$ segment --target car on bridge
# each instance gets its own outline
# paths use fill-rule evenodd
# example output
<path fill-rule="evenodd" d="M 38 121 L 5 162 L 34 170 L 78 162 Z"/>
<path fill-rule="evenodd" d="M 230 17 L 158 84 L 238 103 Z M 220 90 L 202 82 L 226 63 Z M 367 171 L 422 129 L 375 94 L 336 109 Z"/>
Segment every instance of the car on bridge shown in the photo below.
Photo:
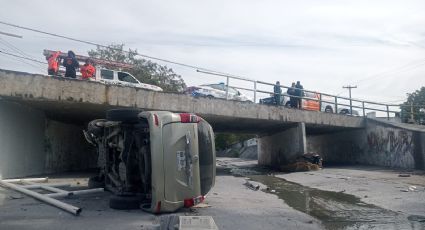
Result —
<path fill-rule="evenodd" d="M 132 75 L 129 73 L 121 71 L 107 69 L 101 68 L 96 68 L 96 75 L 94 79 L 92 80 L 108 84 L 126 86 L 133 87 L 150 90 L 155 91 L 162 91 L 164 90 L 160 87 L 154 85 L 143 83 L 141 82 Z"/>
<path fill-rule="evenodd" d="M 107 112 L 106 119 L 99 119 L 89 122 L 87 129 L 84 133 L 87 141 L 96 146 L 98 151 L 98 165 L 100 169 L 98 175 L 89 179 L 89 187 L 103 187 L 115 194 L 110 199 L 110 207 L 116 209 L 135 209 L 139 208 L 154 213 L 172 212 L 184 207 L 191 207 L 203 201 L 206 195 L 214 185 L 216 168 L 215 159 L 216 155 L 215 148 L 214 133 L 210 125 L 203 119 L 195 114 L 185 113 L 175 113 L 164 111 L 142 111 L 134 109 L 115 109 Z"/>
<path fill-rule="evenodd" d="M 322 101 L 321 105 L 319 101 L 320 97 L 320 93 L 314 92 L 308 92 L 304 91 L 304 95 L 302 99 L 301 98 L 302 104 L 302 109 L 312 111 L 321 111 L 333 113 L 334 109 L 333 110 L 334 107 L 332 103 L 330 103 L 330 102 L 332 98 L 328 98 L 327 96 L 322 95 Z M 281 100 L 280 105 L 285 105 L 286 107 L 290 107 L 290 95 L 287 94 L 287 92 L 283 92 L 281 97 L 280 98 Z M 276 105 L 275 99 L 271 93 L 272 96 L 267 98 L 260 99 L 260 104 L 271 104 Z"/>
<path fill-rule="evenodd" d="M 219 83 L 215 84 L 206 84 L 198 86 L 192 86 L 187 88 L 186 93 L 191 95 L 195 97 L 219 98 L 223 98 L 226 99 L 226 93 L 228 99 L 231 100 L 243 101 L 252 102 L 253 100 L 240 92 L 240 91 L 233 87 L 228 86 L 223 83 Z"/>

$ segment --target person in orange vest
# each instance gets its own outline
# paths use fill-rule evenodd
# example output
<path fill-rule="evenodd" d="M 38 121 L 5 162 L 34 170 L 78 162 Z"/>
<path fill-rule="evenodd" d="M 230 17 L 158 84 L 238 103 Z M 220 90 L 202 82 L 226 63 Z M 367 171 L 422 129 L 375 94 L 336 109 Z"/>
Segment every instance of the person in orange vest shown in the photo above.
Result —
<path fill-rule="evenodd" d="M 56 76 L 58 74 L 59 66 L 59 62 L 58 58 L 61 52 L 59 51 L 56 52 L 49 56 L 48 61 L 48 74 Z"/>
<path fill-rule="evenodd" d="M 95 67 L 91 64 L 91 60 L 87 58 L 84 65 L 80 67 L 80 71 L 82 75 L 82 79 L 85 80 L 91 80 L 89 79 L 94 78 L 95 72 Z"/>

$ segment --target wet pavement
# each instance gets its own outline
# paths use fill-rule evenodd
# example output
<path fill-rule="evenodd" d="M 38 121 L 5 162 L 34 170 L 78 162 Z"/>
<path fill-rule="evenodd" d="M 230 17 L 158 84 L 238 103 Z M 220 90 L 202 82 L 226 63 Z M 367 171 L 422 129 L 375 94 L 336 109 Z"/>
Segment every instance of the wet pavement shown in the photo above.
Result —
<path fill-rule="evenodd" d="M 161 218 L 171 215 L 212 216 L 219 229 L 369 229 L 425 229 L 425 184 L 424 175 L 413 175 L 408 178 L 400 178 L 397 173 L 367 168 L 344 168 L 326 169 L 318 171 L 286 174 L 276 172 L 264 167 L 260 167 L 253 161 L 231 158 L 218 158 L 216 184 L 207 196 L 204 208 L 182 209 L 172 214 L 155 215 L 138 210 L 123 211 L 110 209 L 108 205 L 109 192 L 88 195 L 65 199 L 66 202 L 83 208 L 81 215 L 77 217 L 23 195 L 0 187 L 0 229 L 125 229 L 155 229 Z M 92 174 L 75 174 L 50 175 L 49 183 L 71 183 L 74 188 L 86 188 L 88 177 Z M 409 185 L 415 185 L 418 189 L 413 192 L 400 192 Z M 255 186 L 246 186 L 247 181 Z M 260 186 L 259 190 L 256 189 L 256 184 Z"/>
<path fill-rule="evenodd" d="M 274 176 L 280 172 L 267 171 L 266 169 L 250 164 L 244 165 L 242 161 L 232 165 L 232 159 L 223 159 L 221 165 L 227 168 L 227 172 L 239 176 L 243 176 L 248 177 L 252 184 L 258 183 L 262 184 L 262 191 L 277 196 L 292 208 L 305 213 L 321 221 L 323 228 L 331 230 L 338 229 L 425 229 L 425 216 L 419 215 L 410 215 L 407 213 L 393 211 L 371 204 L 364 202 L 358 197 L 350 194 L 346 194 L 344 190 L 338 192 L 334 191 L 326 191 L 302 185 Z M 313 173 L 303 173 L 305 178 Z M 340 175 L 338 179 L 348 179 L 349 177 L 342 178 Z M 424 199 L 417 202 L 425 203 Z"/>
<path fill-rule="evenodd" d="M 279 198 L 283 200 L 291 207 L 314 217 L 321 221 L 325 229 L 333 230 L 336 229 L 410 229 L 416 227 L 419 229 L 420 225 L 417 221 L 411 221 L 404 215 L 369 204 L 362 202 L 359 198 L 352 195 L 339 192 L 324 191 L 299 185 L 274 176 L 260 175 L 255 176 L 250 176 L 251 179 L 266 185 L 268 189 L 261 190 L 268 193 L 276 194 Z"/>

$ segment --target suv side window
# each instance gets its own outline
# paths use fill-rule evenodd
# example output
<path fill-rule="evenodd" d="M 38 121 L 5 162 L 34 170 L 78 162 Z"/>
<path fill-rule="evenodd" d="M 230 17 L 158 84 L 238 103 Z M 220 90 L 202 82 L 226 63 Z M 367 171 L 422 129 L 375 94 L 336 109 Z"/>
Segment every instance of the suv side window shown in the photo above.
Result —
<path fill-rule="evenodd" d="M 109 70 L 102 69 L 101 72 L 101 78 L 104 79 L 113 80 L 113 71 Z"/>
<path fill-rule="evenodd" d="M 228 87 L 228 92 L 236 95 L 239 95 L 238 91 L 235 89 L 231 87 Z M 226 90 L 226 86 L 225 89 L 223 90 Z"/>
<path fill-rule="evenodd" d="M 118 72 L 118 79 L 121 81 L 132 83 L 138 83 L 132 76 L 127 73 L 122 72 Z"/>
<path fill-rule="evenodd" d="M 224 87 L 224 85 L 222 84 L 213 84 L 209 85 L 210 87 L 218 90 L 225 90 Z"/>

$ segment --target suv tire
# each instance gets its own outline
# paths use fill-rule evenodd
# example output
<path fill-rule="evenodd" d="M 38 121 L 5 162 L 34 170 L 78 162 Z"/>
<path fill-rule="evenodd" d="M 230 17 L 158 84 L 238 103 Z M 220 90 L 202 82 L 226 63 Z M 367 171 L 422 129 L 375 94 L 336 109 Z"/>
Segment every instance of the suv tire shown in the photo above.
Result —
<path fill-rule="evenodd" d="M 98 176 L 92 176 L 94 177 L 90 177 L 88 181 L 88 187 L 91 188 L 103 188 L 104 186 L 104 181 Z"/>
<path fill-rule="evenodd" d="M 106 113 L 106 119 L 112 121 L 119 121 L 127 123 L 136 123 L 139 121 L 138 114 L 143 111 L 139 109 L 111 109 L 113 110 L 108 110 Z"/>
<path fill-rule="evenodd" d="M 88 123 L 87 130 L 90 134 L 91 133 L 97 137 L 102 135 L 103 133 L 103 126 L 99 126 L 98 123 L 104 122 L 107 120 L 103 119 L 97 119 L 92 121 L 91 121 Z"/>
<path fill-rule="evenodd" d="M 141 201 L 139 197 L 135 196 L 122 196 L 114 195 L 110 198 L 109 203 L 109 207 L 113 209 L 122 210 L 139 209 L 140 207 L 140 203 Z"/>

